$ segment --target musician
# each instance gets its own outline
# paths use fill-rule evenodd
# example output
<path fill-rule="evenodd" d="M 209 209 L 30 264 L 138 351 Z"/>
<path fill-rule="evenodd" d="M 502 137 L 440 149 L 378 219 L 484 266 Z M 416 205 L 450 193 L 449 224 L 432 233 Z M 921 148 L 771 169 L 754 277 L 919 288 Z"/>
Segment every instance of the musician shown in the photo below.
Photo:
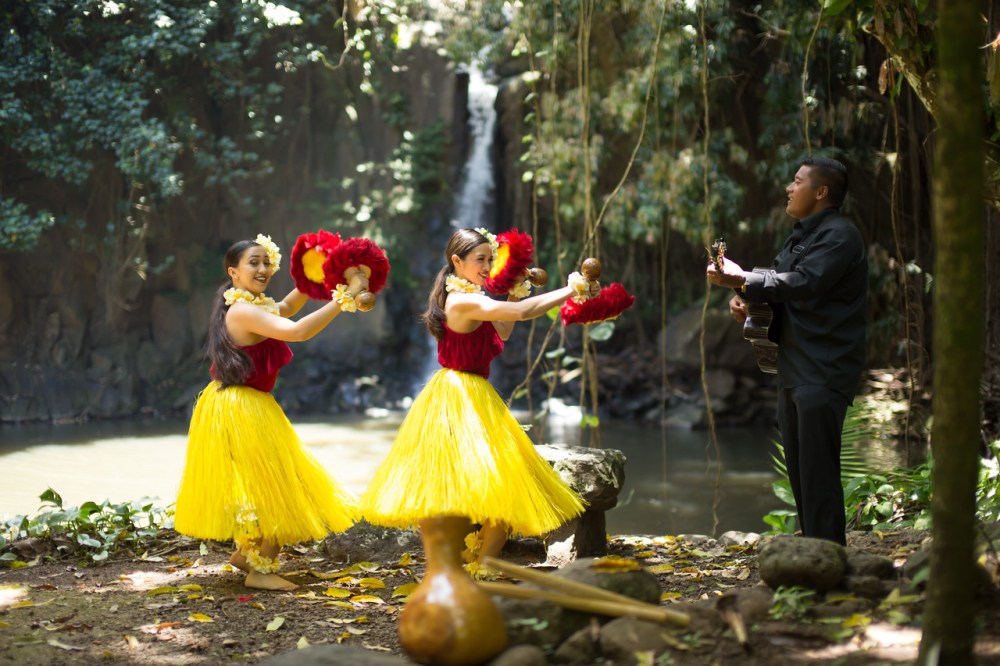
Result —
<path fill-rule="evenodd" d="M 725 256 L 721 275 L 710 262 L 706 274 L 711 283 L 738 291 L 729 303 L 731 315 L 740 323 L 747 319 L 747 302 L 765 302 L 775 310 L 770 337 L 778 343 L 777 382 L 778 421 L 790 483 L 795 499 L 799 525 L 804 535 L 846 544 L 845 508 L 840 475 L 841 434 L 846 411 L 858 388 L 865 359 L 867 276 L 866 246 L 856 226 L 839 211 L 847 192 L 848 174 L 845 166 L 837 160 L 816 157 L 804 160 L 787 188 L 786 213 L 797 221 L 770 269 L 745 270 Z"/>

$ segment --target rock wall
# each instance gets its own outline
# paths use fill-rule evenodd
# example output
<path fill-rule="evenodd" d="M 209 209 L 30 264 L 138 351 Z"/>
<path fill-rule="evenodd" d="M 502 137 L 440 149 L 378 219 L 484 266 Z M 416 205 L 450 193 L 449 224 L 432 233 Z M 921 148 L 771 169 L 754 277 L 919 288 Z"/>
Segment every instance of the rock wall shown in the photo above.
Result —
<path fill-rule="evenodd" d="M 189 411 L 197 394 L 209 380 L 203 352 L 207 317 L 217 288 L 225 281 L 221 258 L 232 241 L 267 233 L 282 247 L 284 265 L 267 292 L 279 299 L 294 285 L 287 271 L 291 248 L 297 235 L 320 228 L 335 231 L 317 210 L 334 205 L 338 193 L 328 185 L 355 174 L 357 163 L 386 161 L 401 141 L 401 132 L 385 122 L 377 98 L 356 94 L 359 72 L 349 64 L 335 71 L 320 67 L 297 75 L 296 85 L 288 85 L 282 113 L 291 127 L 288 137 L 266 155 L 275 171 L 234 191 L 188 182 L 185 199 L 173 201 L 155 212 L 153 231 L 136 230 L 119 248 L 104 242 L 102 216 L 90 215 L 85 230 L 64 224 L 46 232 L 35 252 L 0 254 L 0 423 L 79 420 Z M 311 341 L 292 346 L 297 358 L 282 373 L 274 394 L 289 412 L 332 413 L 388 402 L 409 393 L 412 375 L 424 360 L 426 343 L 415 329 L 427 286 L 392 274 L 373 312 L 343 315 Z M 389 78 L 380 100 L 402 95 L 416 130 L 442 121 L 449 131 L 446 151 L 449 173 L 458 174 L 465 140 L 466 80 L 431 44 L 417 44 L 401 56 L 400 71 Z M 429 211 L 392 232 L 406 235 L 408 251 L 418 254 L 429 244 L 439 249 L 440 213 Z M 74 201 L 52 182 L 35 192 L 54 210 L 80 213 L 94 203 Z M 162 270 L 136 271 L 129 257 L 141 257 Z M 408 267 L 407 257 L 389 256 L 394 267 Z M 344 111 L 349 103 L 357 109 L 356 120 Z"/>

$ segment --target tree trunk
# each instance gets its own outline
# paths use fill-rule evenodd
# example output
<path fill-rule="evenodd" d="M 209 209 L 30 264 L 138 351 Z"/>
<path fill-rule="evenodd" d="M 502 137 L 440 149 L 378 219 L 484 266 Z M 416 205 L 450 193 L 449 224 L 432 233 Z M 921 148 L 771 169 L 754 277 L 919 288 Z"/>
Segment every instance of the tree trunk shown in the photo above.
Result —
<path fill-rule="evenodd" d="M 982 152 L 983 130 L 980 51 L 978 45 L 983 41 L 978 0 L 938 0 L 939 69 L 936 116 L 939 124 L 933 183 L 934 230 L 936 250 L 934 300 L 934 384 L 932 446 L 936 466 L 933 481 L 933 544 L 919 663 L 923 664 L 973 664 L 974 523 L 979 441 L 979 379 L 983 361 L 984 175 Z"/>

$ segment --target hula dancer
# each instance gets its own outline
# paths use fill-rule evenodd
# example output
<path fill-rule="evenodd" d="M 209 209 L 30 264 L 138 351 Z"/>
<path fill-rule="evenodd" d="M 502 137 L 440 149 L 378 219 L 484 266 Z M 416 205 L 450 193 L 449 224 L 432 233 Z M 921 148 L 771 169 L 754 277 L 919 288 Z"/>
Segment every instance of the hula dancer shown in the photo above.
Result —
<path fill-rule="evenodd" d="M 178 532 L 197 538 L 236 542 L 230 563 L 246 573 L 246 587 L 273 590 L 292 590 L 298 586 L 278 576 L 280 549 L 286 544 L 318 539 L 349 528 L 357 518 L 356 497 L 338 485 L 303 446 L 284 413 L 270 393 L 279 371 L 294 356 L 286 342 L 311 339 L 343 311 L 354 310 L 352 298 L 368 286 L 363 272 L 352 268 L 348 289 L 322 307 L 297 321 L 287 319 L 300 310 L 308 298 L 295 288 L 279 303 L 263 295 L 282 258 L 271 238 L 259 235 L 255 241 L 240 241 L 228 248 L 223 265 L 231 281 L 221 286 L 209 320 L 208 351 L 213 379 L 198 397 L 190 425 L 186 465 L 176 504 L 175 527 Z"/>
<path fill-rule="evenodd" d="M 482 292 L 495 257 L 494 238 L 484 230 L 460 229 L 452 235 L 445 249 L 446 262 L 436 278 L 423 319 L 437 341 L 439 362 L 442 366 L 420 392 L 399 429 L 394 444 L 361 498 L 362 513 L 368 521 L 382 526 L 413 527 L 423 519 L 443 515 L 465 516 L 481 526 L 481 543 L 471 543 L 465 560 L 498 556 L 509 534 L 538 535 L 551 531 L 583 511 L 582 501 L 535 450 L 533 444 L 488 380 L 491 361 L 502 351 L 516 321 L 535 319 L 575 294 L 600 288 L 574 273 L 569 286 L 522 300 L 513 292 L 505 302 L 492 299 Z"/>

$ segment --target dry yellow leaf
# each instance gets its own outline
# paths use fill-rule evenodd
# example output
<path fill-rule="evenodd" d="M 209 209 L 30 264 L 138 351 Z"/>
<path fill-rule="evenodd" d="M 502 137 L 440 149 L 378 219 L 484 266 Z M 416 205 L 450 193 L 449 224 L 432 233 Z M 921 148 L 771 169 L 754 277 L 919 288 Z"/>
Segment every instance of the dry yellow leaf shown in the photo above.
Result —
<path fill-rule="evenodd" d="M 655 574 L 661 574 L 672 573 L 674 570 L 674 566 L 671 564 L 662 563 L 664 564 L 658 564 L 647 567 L 648 571 Z"/>
<path fill-rule="evenodd" d="M 367 577 L 359 580 L 357 584 L 362 588 L 371 589 L 383 589 L 386 587 L 384 582 L 379 579 L 371 577 Z"/>
<path fill-rule="evenodd" d="M 198 584 L 185 584 L 178 587 L 181 591 L 196 592 L 200 592 L 203 588 Z"/>
<path fill-rule="evenodd" d="M 266 610 L 265 606 L 260 602 L 252 602 L 249 607 L 259 610 L 263 611 Z"/>
<path fill-rule="evenodd" d="M 335 580 L 334 581 L 335 584 L 349 585 L 352 586 L 357 584 L 357 579 L 351 576 L 345 576 Z"/>
<path fill-rule="evenodd" d="M 636 558 L 648 558 L 656 556 L 656 552 L 651 550 L 643 551 L 636 553 Z"/>
<path fill-rule="evenodd" d="M 0 628 L 5 628 L 11 626 L 10 623 L 0 620 Z"/>
<path fill-rule="evenodd" d="M 350 597 L 352 593 L 350 591 L 338 588 L 332 587 L 328 587 L 323 593 L 324 596 L 340 599 Z"/>
<path fill-rule="evenodd" d="M 125 635 L 124 639 L 130 649 L 138 649 L 140 646 L 139 641 L 135 637 L 130 635 Z"/>
<path fill-rule="evenodd" d="M 193 613 L 187 617 L 189 621 L 208 623 L 215 621 L 209 616 L 204 614 L 198 613 Z"/>
<path fill-rule="evenodd" d="M 361 603 L 382 604 L 386 603 L 380 597 L 373 595 L 355 595 L 349 600 L 353 603 Z"/>
<path fill-rule="evenodd" d="M 634 560 L 621 558 L 613 556 L 609 556 L 597 560 L 591 564 L 591 568 L 607 572 L 617 572 L 638 570 L 642 567 Z"/>
<path fill-rule="evenodd" d="M 306 638 L 303 636 L 298 639 L 296 646 L 297 649 L 303 649 L 307 648 L 311 645 Z"/>
<path fill-rule="evenodd" d="M 155 596 L 165 594 L 175 593 L 179 591 L 177 587 L 171 586 L 163 586 L 147 591 L 147 596 Z"/>
<path fill-rule="evenodd" d="M 869 616 L 855 613 L 843 620 L 842 626 L 846 628 L 863 627 L 870 625 L 873 619 Z"/>
<path fill-rule="evenodd" d="M 323 604 L 324 607 L 333 607 L 344 608 L 350 610 L 354 610 L 354 606 L 350 603 L 345 601 L 328 601 Z"/>
<path fill-rule="evenodd" d="M 400 566 L 407 566 L 413 563 L 413 558 L 409 552 L 403 554 L 397 564 Z"/>
<path fill-rule="evenodd" d="M 35 605 L 33 601 L 29 600 L 17 602 L 9 606 L 8 609 L 15 609 L 20 608 L 31 607 Z"/>
<path fill-rule="evenodd" d="M 281 616 L 276 616 L 266 627 L 266 631 L 275 631 L 281 627 L 285 623 L 285 618 Z"/>
<path fill-rule="evenodd" d="M 403 597 L 407 597 L 418 587 L 418 583 L 412 582 L 396 587 L 392 592 L 392 598 Z"/>
<path fill-rule="evenodd" d="M 669 591 L 661 593 L 660 597 L 660 601 L 671 601 L 682 597 L 682 594 L 678 592 Z"/>

